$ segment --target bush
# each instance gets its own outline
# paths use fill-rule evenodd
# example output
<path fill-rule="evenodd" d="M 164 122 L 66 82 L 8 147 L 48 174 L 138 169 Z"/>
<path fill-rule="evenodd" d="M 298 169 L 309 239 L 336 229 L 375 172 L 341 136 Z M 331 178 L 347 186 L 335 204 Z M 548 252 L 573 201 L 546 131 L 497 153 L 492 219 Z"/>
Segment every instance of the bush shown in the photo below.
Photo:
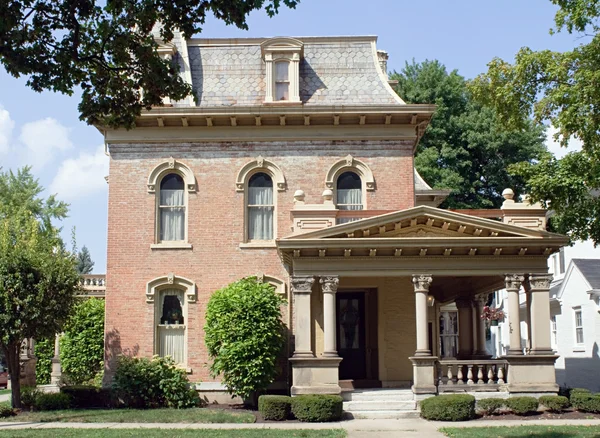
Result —
<path fill-rule="evenodd" d="M 291 409 L 291 397 L 286 396 L 268 395 L 261 395 L 258 400 L 258 408 L 260 412 L 265 420 L 283 421 L 290 417 Z"/>
<path fill-rule="evenodd" d="M 71 408 L 71 399 L 69 395 L 62 393 L 42 393 L 37 396 L 35 401 L 34 408 L 41 411 L 65 410 Z"/>
<path fill-rule="evenodd" d="M 206 313 L 205 342 L 211 359 L 210 372 L 213 377 L 219 376 L 231 394 L 248 399 L 255 393 L 265 390 L 269 384 L 273 382 L 279 370 L 278 357 L 282 351 L 285 341 L 284 326 L 281 320 L 281 307 L 285 302 L 281 296 L 276 294 L 272 285 L 257 281 L 256 277 L 248 277 L 233 283 L 215 292 L 209 300 Z"/>
<path fill-rule="evenodd" d="M 572 393 L 571 398 L 571 405 L 579 411 L 585 412 L 596 413 L 600 413 L 600 394 L 592 394 L 588 391 L 589 392 L 578 392 Z"/>
<path fill-rule="evenodd" d="M 308 422 L 322 422 L 339 421 L 342 416 L 342 411 L 343 401 L 341 396 L 335 395 L 302 395 L 291 398 L 291 405 L 292 413 L 298 420 Z"/>
<path fill-rule="evenodd" d="M 564 396 L 543 396 L 539 398 L 539 403 L 547 408 L 552 412 L 559 413 L 568 408 L 570 404 L 568 398 Z"/>
<path fill-rule="evenodd" d="M 28 409 L 34 407 L 36 403 L 37 397 L 43 393 L 34 387 L 25 386 L 21 386 L 21 404 L 23 408 Z"/>
<path fill-rule="evenodd" d="M 60 392 L 68 395 L 71 400 L 71 407 L 76 408 L 104 408 L 112 406 L 112 391 L 107 388 L 101 388 L 93 386 L 78 385 L 74 386 L 66 386 L 61 388 Z"/>
<path fill-rule="evenodd" d="M 163 358 L 155 357 L 151 359 L 143 358 L 133 358 L 122 356 L 119 360 L 114 378 L 113 387 L 120 400 L 126 407 L 139 408 L 157 408 L 161 407 L 180 408 L 188 408 L 198 406 L 200 402 L 197 392 L 189 387 L 189 383 L 184 369 L 178 368 L 170 357 Z"/>
<path fill-rule="evenodd" d="M 534 397 L 525 396 L 521 397 L 516 397 L 510 398 L 506 400 L 506 406 L 514 413 L 518 415 L 525 415 L 537 412 L 539 404 L 538 400 Z"/>
<path fill-rule="evenodd" d="M 16 414 L 16 413 L 13 409 L 3 405 L 0 405 L 0 418 L 5 418 L 13 416 L 17 415 Z"/>
<path fill-rule="evenodd" d="M 55 340 L 54 337 L 36 340 L 34 348 L 35 356 L 37 358 L 36 367 L 36 383 L 40 385 L 49 384 L 51 380 L 51 375 L 52 365 L 51 361 L 54 356 L 55 350 Z"/>
<path fill-rule="evenodd" d="M 485 415 L 491 415 L 498 412 L 497 411 L 505 405 L 505 400 L 500 398 L 488 398 L 477 401 L 477 407 L 480 412 Z"/>
<path fill-rule="evenodd" d="M 428 398 L 420 402 L 421 416 L 426 419 L 430 420 L 447 421 L 461 421 L 473 419 L 475 415 L 475 397 L 465 394 L 453 394 L 451 395 L 442 395 Z"/>

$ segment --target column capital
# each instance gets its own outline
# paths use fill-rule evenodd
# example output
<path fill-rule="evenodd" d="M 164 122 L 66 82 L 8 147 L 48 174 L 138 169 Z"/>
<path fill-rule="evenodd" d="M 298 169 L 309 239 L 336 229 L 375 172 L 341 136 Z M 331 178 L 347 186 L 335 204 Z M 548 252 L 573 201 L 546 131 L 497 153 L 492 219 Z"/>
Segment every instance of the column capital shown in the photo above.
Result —
<path fill-rule="evenodd" d="M 487 293 L 483 293 L 485 294 L 480 294 L 476 296 L 475 297 L 474 301 L 476 305 L 480 307 L 484 307 L 486 305 L 489 298 L 489 294 Z"/>
<path fill-rule="evenodd" d="M 520 288 L 525 279 L 525 278 L 524 274 L 505 274 L 505 287 L 507 291 L 519 291 Z"/>
<path fill-rule="evenodd" d="M 339 277 L 337 276 L 322 276 L 324 277 L 320 277 L 319 283 L 321 284 L 322 292 L 325 293 L 330 293 L 335 294 L 337 291 L 339 283 Z"/>
<path fill-rule="evenodd" d="M 295 294 L 310 294 L 312 291 L 312 289 L 315 279 L 313 276 L 291 276 L 291 292 Z"/>
<path fill-rule="evenodd" d="M 432 282 L 432 274 L 414 274 L 412 277 L 412 282 L 414 286 L 415 293 L 424 292 L 428 293 L 430 285 Z"/>
<path fill-rule="evenodd" d="M 531 291 L 544 290 L 549 290 L 553 278 L 553 274 L 529 274 L 528 279 L 529 287 Z"/>
<path fill-rule="evenodd" d="M 471 297 L 467 297 L 461 296 L 463 297 L 457 297 L 455 300 L 455 304 L 458 309 L 465 308 L 472 308 L 473 306 L 473 300 Z"/>

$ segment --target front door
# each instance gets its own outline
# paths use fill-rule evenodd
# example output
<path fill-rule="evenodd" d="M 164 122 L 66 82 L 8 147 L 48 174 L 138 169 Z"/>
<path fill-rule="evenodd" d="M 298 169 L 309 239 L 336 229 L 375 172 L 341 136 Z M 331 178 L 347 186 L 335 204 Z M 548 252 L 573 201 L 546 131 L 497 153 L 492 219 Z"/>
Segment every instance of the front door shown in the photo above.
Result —
<path fill-rule="evenodd" d="M 338 354 L 344 360 L 340 363 L 339 374 L 339 380 L 358 380 L 367 378 L 367 369 L 366 358 L 367 358 L 365 329 L 366 325 L 365 298 L 365 293 L 361 292 L 338 292 L 336 301 L 337 329 L 337 338 Z"/>

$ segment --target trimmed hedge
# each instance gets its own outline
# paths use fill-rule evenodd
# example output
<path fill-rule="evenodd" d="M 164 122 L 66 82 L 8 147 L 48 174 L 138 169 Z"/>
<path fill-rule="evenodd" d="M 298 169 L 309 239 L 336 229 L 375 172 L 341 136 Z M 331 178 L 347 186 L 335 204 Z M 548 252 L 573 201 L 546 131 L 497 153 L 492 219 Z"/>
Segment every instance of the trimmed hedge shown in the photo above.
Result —
<path fill-rule="evenodd" d="M 579 411 L 593 413 L 600 413 L 600 394 L 592 394 L 588 391 L 589 392 L 580 392 L 572 393 L 571 398 L 571 403 L 574 408 Z"/>
<path fill-rule="evenodd" d="M 69 395 L 61 393 L 42 393 L 37 396 L 34 404 L 34 408 L 41 411 L 65 410 L 71 408 L 71 399 Z"/>
<path fill-rule="evenodd" d="M 258 400 L 258 408 L 260 412 L 265 420 L 283 421 L 289 418 L 291 414 L 291 397 L 287 396 L 271 395 L 261 395 Z"/>
<path fill-rule="evenodd" d="M 451 395 L 441 395 L 425 399 L 420 402 L 421 417 L 429 420 L 446 421 L 460 421 L 469 420 L 475 417 L 475 399 L 472 395 L 462 394 L 453 394 Z"/>
<path fill-rule="evenodd" d="M 488 398 L 477 401 L 477 407 L 480 412 L 485 415 L 490 415 L 494 414 L 505 405 L 505 400 L 501 398 Z"/>
<path fill-rule="evenodd" d="M 525 415 L 537 412 L 539 404 L 538 400 L 534 397 L 525 396 L 521 397 L 516 397 L 510 398 L 506 400 L 506 406 L 514 413 L 518 415 Z"/>
<path fill-rule="evenodd" d="M 335 395 L 302 395 L 291 398 L 291 408 L 294 415 L 298 420 L 308 422 L 322 422 L 339 421 L 342 416 L 342 411 L 343 401 L 341 396 Z"/>
<path fill-rule="evenodd" d="M 539 398 L 539 403 L 544 406 L 549 410 L 555 413 L 559 413 L 563 411 L 569 407 L 570 403 L 568 398 L 564 396 L 543 396 Z"/>
<path fill-rule="evenodd" d="M 112 407 L 112 391 L 107 388 L 99 388 L 94 386 L 82 385 L 75 385 L 73 386 L 66 386 L 61 388 L 60 392 L 68 395 L 71 399 L 71 407 L 76 408 L 103 408 Z"/>

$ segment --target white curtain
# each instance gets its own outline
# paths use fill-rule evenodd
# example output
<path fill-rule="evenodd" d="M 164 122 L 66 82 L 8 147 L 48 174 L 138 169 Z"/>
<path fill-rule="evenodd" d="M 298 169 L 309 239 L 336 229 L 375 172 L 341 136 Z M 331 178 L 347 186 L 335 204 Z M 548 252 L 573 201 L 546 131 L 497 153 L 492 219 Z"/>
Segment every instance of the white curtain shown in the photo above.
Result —
<path fill-rule="evenodd" d="M 185 219 L 184 190 L 160 190 L 160 241 L 184 241 Z"/>
<path fill-rule="evenodd" d="M 362 201 L 362 189 L 359 188 L 355 189 L 337 189 L 337 198 L 338 208 L 341 210 L 363 210 Z"/>
<path fill-rule="evenodd" d="M 166 326 L 159 326 L 159 355 L 162 357 L 171 356 L 177 364 L 184 364 L 185 333 L 185 326 L 168 325 Z"/>
<path fill-rule="evenodd" d="M 248 236 L 249 240 L 273 240 L 273 187 L 249 187 L 248 194 Z"/>

